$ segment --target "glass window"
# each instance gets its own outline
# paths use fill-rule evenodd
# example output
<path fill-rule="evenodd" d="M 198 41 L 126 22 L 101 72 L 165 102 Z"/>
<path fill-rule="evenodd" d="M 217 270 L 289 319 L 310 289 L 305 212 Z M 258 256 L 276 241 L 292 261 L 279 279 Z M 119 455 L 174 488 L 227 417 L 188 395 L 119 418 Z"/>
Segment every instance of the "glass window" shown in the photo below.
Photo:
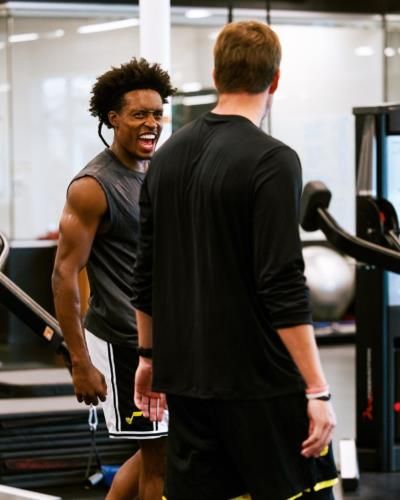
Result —
<path fill-rule="evenodd" d="M 283 58 L 281 68 L 281 81 L 275 97 L 271 117 L 272 135 L 292 146 L 299 154 L 303 168 L 304 183 L 313 180 L 322 180 L 332 192 L 331 212 L 341 225 L 353 232 L 355 228 L 355 128 L 352 107 L 379 104 L 383 98 L 383 33 L 379 25 L 372 22 L 362 25 L 349 23 L 334 26 L 302 25 L 276 25 L 283 47 Z M 306 238 L 321 238 L 320 234 L 311 235 L 307 233 Z"/>
<path fill-rule="evenodd" d="M 57 225 L 64 203 L 66 189 L 69 181 L 103 146 L 97 135 L 97 122 L 88 112 L 91 87 L 98 75 L 109 69 L 111 65 L 118 65 L 139 54 L 138 28 L 133 27 L 97 32 L 82 32 L 82 27 L 99 25 L 98 19 L 32 18 L 18 18 L 14 20 L 14 40 L 12 44 L 13 108 L 14 126 L 13 135 L 15 192 L 13 201 L 15 222 L 13 234 L 14 238 L 34 238 L 54 229 Z"/>
<path fill-rule="evenodd" d="M 9 147 L 10 143 L 10 133 L 9 129 L 10 119 L 9 107 L 10 85 L 8 74 L 7 19 L 4 17 L 0 17 L 0 231 L 8 236 L 11 230 L 10 191 L 11 178 L 10 169 Z"/>
<path fill-rule="evenodd" d="M 387 93 L 387 98 L 388 102 L 400 102 L 400 20 L 399 16 L 390 16 L 387 22 L 387 29 L 385 53 L 385 57 L 387 73 L 386 83 Z"/>
<path fill-rule="evenodd" d="M 30 11 L 16 12 L 9 45 L 12 58 L 12 103 L 10 113 L 4 105 L 10 92 L 0 92 L 0 117 L 12 116 L 13 186 L 13 225 L 9 228 L 14 238 L 35 238 L 57 227 L 69 179 L 104 147 L 97 135 L 97 122 L 88 112 L 90 90 L 97 76 L 113 65 L 118 65 L 139 54 L 138 8 L 112 5 L 87 7 L 87 12 L 64 6 L 65 12 L 53 3 L 44 7 L 32 6 Z M 282 74 L 271 117 L 264 126 L 271 129 L 273 135 L 298 150 L 303 166 L 305 180 L 322 179 L 333 192 L 332 210 L 339 222 L 351 230 L 354 224 L 354 127 L 352 107 L 363 105 L 373 105 L 383 100 L 383 36 L 381 23 L 370 16 L 328 15 L 292 12 L 281 13 L 272 11 L 272 23 L 281 38 L 283 49 Z M 227 9 L 210 9 L 206 12 L 188 14 L 187 9 L 175 6 L 172 10 L 171 55 L 171 77 L 180 94 L 174 100 L 174 129 L 215 104 L 212 76 L 212 48 L 218 32 L 227 19 Z M 266 19 L 264 10 L 234 9 L 234 19 Z M 11 154 L 2 146 L 0 153 L 2 173 L 9 168 Z M 7 204 L 7 175 L 2 175 L 0 183 L 0 203 Z M 0 123 L 0 145 L 7 144 L 7 121 L 2 119 Z M 0 82 L 6 82 L 4 52 L 0 48 Z M 6 227 L 10 218 L 3 209 L 1 225 Z M 5 44 L 5 22 L 0 29 Z M 104 133 L 110 143 L 112 134 L 106 129 Z"/>

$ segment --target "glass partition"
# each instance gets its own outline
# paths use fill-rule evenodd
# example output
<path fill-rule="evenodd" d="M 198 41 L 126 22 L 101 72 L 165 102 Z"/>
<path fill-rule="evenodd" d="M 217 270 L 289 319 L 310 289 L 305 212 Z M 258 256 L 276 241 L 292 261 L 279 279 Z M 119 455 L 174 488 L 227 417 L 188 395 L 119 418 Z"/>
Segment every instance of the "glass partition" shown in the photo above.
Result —
<path fill-rule="evenodd" d="M 2 175 L 0 181 L 1 225 L 7 226 L 13 238 L 36 238 L 56 228 L 63 205 L 68 180 L 104 147 L 97 136 L 97 122 L 88 113 L 90 90 L 97 76 L 113 65 L 118 65 L 139 54 L 138 7 L 105 6 L 79 7 L 60 3 L 42 4 L 12 12 L 13 28 L 8 39 L 11 58 L 12 103 L 9 110 L 7 102 L 10 91 L 0 92 L 0 145 L 12 143 L 13 167 L 12 225 L 9 213 L 9 174 L 11 161 L 7 147 L 0 149 Z M 272 11 L 272 23 L 281 38 L 283 49 L 282 74 L 271 118 L 265 125 L 266 130 L 271 127 L 272 134 L 297 150 L 302 161 L 305 181 L 312 179 L 323 179 L 333 191 L 333 213 L 342 224 L 351 230 L 354 219 L 354 132 L 352 110 L 353 106 L 372 105 L 383 101 L 383 32 L 380 17 L 320 14 Z M 171 56 L 171 77 L 179 92 L 173 103 L 174 129 L 203 110 L 211 108 L 215 101 L 212 77 L 212 47 L 219 30 L 227 20 L 227 9 L 209 9 L 202 17 L 182 7 L 172 9 Z M 234 9 L 234 19 L 266 19 L 264 10 Z M 0 84 L 7 84 L 5 50 L 0 48 Z M 8 141 L 8 121 L 4 118 L 12 116 L 12 141 Z M 0 31 L 4 45 L 6 23 L 0 22 Z M 105 133 L 110 141 L 111 136 L 106 129 Z M 397 93 L 399 85 L 393 87 Z"/>
<path fill-rule="evenodd" d="M 387 22 L 386 27 L 387 31 L 385 52 L 386 66 L 387 73 L 386 78 L 387 98 L 388 102 L 400 102 L 400 16 L 389 16 Z"/>
<path fill-rule="evenodd" d="M 90 90 L 97 76 L 114 65 L 119 65 L 138 53 L 138 28 L 112 30 L 105 32 L 85 32 L 84 27 L 98 25 L 98 19 L 32 18 L 18 18 L 14 20 L 12 51 L 13 55 L 13 105 L 14 126 L 13 133 L 15 194 L 13 199 L 14 211 L 14 238 L 36 238 L 56 228 L 63 207 L 68 180 L 104 147 L 97 135 L 97 122 L 88 112 Z"/>
<path fill-rule="evenodd" d="M 371 22 L 362 25 L 350 23 L 327 26 L 305 26 L 283 25 L 276 26 L 283 48 L 280 85 L 277 91 L 271 117 L 272 135 L 292 146 L 299 154 L 303 168 L 304 183 L 313 180 L 320 180 L 326 183 L 333 194 L 330 210 L 339 223 L 353 233 L 355 228 L 355 131 L 352 107 L 379 104 L 383 98 L 383 33 L 379 23 Z M 304 233 L 305 238 L 321 238 L 321 233 Z"/>
<path fill-rule="evenodd" d="M 5 235 L 9 236 L 11 231 L 10 186 L 11 182 L 10 161 L 10 115 L 9 110 L 10 88 L 10 83 L 8 75 L 9 61 L 8 56 L 7 29 L 8 19 L 0 14 L 0 229 Z"/>

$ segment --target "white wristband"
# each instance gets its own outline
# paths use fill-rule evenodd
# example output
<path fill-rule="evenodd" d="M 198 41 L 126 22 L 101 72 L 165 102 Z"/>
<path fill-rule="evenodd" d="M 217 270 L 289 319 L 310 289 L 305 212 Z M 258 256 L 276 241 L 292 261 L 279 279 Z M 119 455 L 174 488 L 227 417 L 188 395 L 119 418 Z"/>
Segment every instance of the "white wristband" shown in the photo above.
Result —
<path fill-rule="evenodd" d="M 328 391 L 324 391 L 317 393 L 313 393 L 307 394 L 305 395 L 307 400 L 320 399 L 318 398 L 325 397 L 329 397 L 330 395 L 329 389 Z"/>

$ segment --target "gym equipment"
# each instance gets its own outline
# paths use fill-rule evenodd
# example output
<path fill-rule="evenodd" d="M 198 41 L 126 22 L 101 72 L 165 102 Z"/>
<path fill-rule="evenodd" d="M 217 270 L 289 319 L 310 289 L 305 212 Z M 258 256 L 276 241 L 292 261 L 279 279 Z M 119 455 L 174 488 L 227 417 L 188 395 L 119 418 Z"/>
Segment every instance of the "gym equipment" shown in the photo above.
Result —
<path fill-rule="evenodd" d="M 6 483 L 9 492 L 12 488 L 33 488 L 48 487 L 54 485 L 81 484 L 86 474 L 95 472 L 91 466 L 87 467 L 88 451 L 93 444 L 93 438 L 88 429 L 88 411 L 86 407 L 79 404 L 74 396 L 66 396 L 73 393 L 69 372 L 63 369 L 47 369 L 0 372 L 0 397 L 3 401 L 0 406 L 0 483 Z M 67 368 L 71 370 L 70 356 L 58 323 L 54 318 L 6 276 L 0 272 L 0 301 L 56 352 L 62 355 Z M 102 412 L 100 412 L 96 432 L 96 451 L 105 463 L 120 464 L 127 460 L 137 449 L 137 444 L 130 441 L 109 439 L 108 433 Z M 0 271 L 4 266 L 9 250 L 7 239 L 0 232 Z M 31 496 L 23 497 L 21 490 L 14 498 L 56 498 L 29 492 Z M 111 471 L 107 469 L 108 480 L 111 481 Z M 3 490 L 0 485 L 0 499 Z"/>
<path fill-rule="evenodd" d="M 355 284 L 355 279 L 354 266 L 343 256 L 333 249 L 320 245 L 312 245 L 303 247 L 303 256 L 305 263 L 305 274 L 310 293 L 311 306 L 314 321 L 339 321 L 348 308 L 354 296 Z"/>
<path fill-rule="evenodd" d="M 335 220 L 328 211 L 329 205 L 331 198 L 331 193 L 322 181 L 313 181 L 306 184 L 302 195 L 300 219 L 302 228 L 306 231 L 312 231 L 321 230 L 325 235 L 333 247 L 361 262 L 373 265 L 380 269 L 400 274 L 400 257 L 398 252 L 381 246 L 354 236 L 345 231 Z"/>
<path fill-rule="evenodd" d="M 365 339 L 362 339 L 364 327 L 374 328 L 374 309 L 360 309 L 359 302 L 356 311 L 357 333 L 356 338 L 357 360 L 356 378 L 357 396 L 357 449 L 362 469 L 370 470 L 371 464 L 364 459 L 365 455 L 374 458 L 374 470 L 387 471 L 387 463 L 382 462 L 383 452 L 395 459 L 399 452 L 399 444 L 396 439 L 388 440 L 387 431 L 396 410 L 396 406 L 387 402 L 399 389 L 390 384 L 390 368 L 387 364 L 379 365 L 379 353 L 382 357 L 382 352 L 375 346 L 386 340 L 387 330 L 380 331 L 374 329 L 368 337 L 372 344 L 367 350 L 368 363 L 366 367 L 363 356 L 365 349 Z M 307 184 L 303 192 L 301 212 L 301 225 L 306 231 L 322 230 L 332 245 L 361 262 L 357 271 L 382 273 L 387 269 L 400 274 L 400 252 L 376 244 L 351 235 L 342 229 L 327 211 L 331 194 L 322 182 L 316 181 Z M 345 491 L 351 491 L 357 488 L 359 477 L 359 473 L 354 440 L 347 440 L 340 443 L 342 478 L 342 484 Z M 368 287 L 358 292 L 368 294 L 376 292 Z M 397 469 L 397 462 L 392 462 L 392 471 Z M 370 426 L 360 425 L 364 418 Z M 360 301 L 357 296 L 356 303 Z M 382 461 L 377 463 L 378 458 Z"/>
<path fill-rule="evenodd" d="M 34 492 L 32 491 L 24 490 L 11 487 L 3 485 L 0 485 L 0 500 L 61 500 L 61 497 L 52 496 Z"/>
<path fill-rule="evenodd" d="M 42 338 L 58 354 L 62 355 L 66 366 L 71 370 L 71 363 L 68 349 L 64 341 L 58 322 L 51 315 L 20 288 L 1 272 L 0 273 L 0 302 L 4 305 L 27 325 L 31 330 Z M 0 232 L 0 271 L 3 267 L 9 252 L 9 246 L 7 240 L 4 235 Z"/>
<path fill-rule="evenodd" d="M 87 471 L 87 460 L 92 441 L 92 437 L 88 429 L 88 410 L 76 402 L 75 398 L 71 397 L 33 398 L 20 400 L 6 399 L 0 411 L 0 482 L 8 486 L 31 489 L 72 484 L 82 484 Z M 137 444 L 131 440 L 110 439 L 108 433 L 102 412 L 99 412 L 99 420 L 96 432 L 96 448 L 103 461 L 108 464 L 120 464 L 127 460 L 137 449 Z M 92 464 L 91 475 L 95 470 L 96 464 Z"/>

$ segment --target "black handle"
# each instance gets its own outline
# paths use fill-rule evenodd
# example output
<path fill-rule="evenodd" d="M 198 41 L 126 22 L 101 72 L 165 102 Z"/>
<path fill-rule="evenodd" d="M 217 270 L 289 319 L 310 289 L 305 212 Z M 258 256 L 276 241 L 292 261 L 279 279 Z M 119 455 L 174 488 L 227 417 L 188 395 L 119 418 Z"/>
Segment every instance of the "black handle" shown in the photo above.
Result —
<path fill-rule="evenodd" d="M 380 268 L 400 274 L 400 252 L 395 251 L 354 236 L 345 231 L 335 220 L 328 211 L 331 194 L 325 184 L 320 181 L 313 181 L 306 184 L 303 192 L 301 208 L 301 225 L 305 231 L 310 231 L 321 230 L 332 245 L 342 252 L 362 262 L 376 266 Z"/>

